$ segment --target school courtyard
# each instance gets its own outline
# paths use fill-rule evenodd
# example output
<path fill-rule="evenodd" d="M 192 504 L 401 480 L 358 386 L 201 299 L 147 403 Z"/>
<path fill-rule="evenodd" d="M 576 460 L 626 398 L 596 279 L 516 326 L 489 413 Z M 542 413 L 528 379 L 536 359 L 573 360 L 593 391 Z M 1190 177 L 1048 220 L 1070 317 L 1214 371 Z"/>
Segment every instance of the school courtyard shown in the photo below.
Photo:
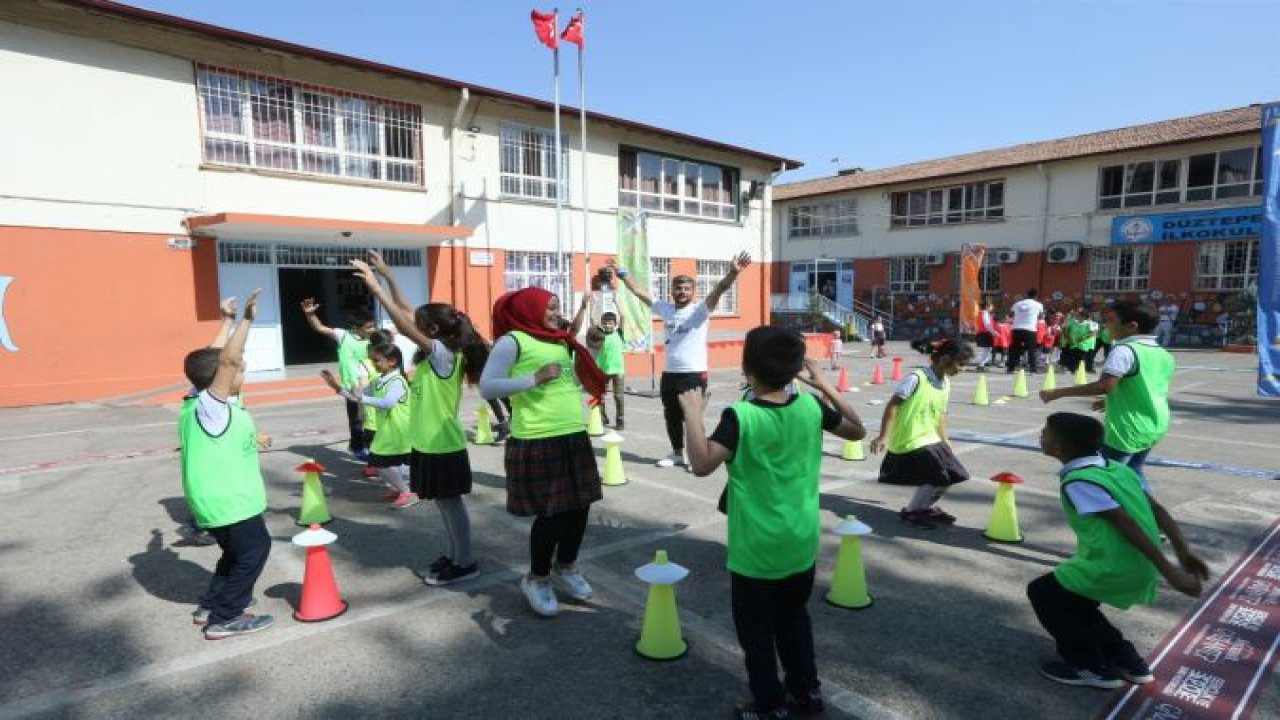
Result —
<path fill-rule="evenodd" d="M 76 404 L 0 410 L 0 495 L 6 523 L 0 538 L 0 718 L 721 718 L 749 694 L 730 615 L 724 517 L 715 510 L 725 471 L 703 479 L 652 464 L 668 451 L 658 400 L 631 396 L 622 455 L 629 484 L 609 488 L 592 513 L 581 565 L 597 595 L 549 620 L 532 615 L 515 583 L 527 562 L 528 522 L 505 514 L 501 447 L 471 447 L 478 485 L 469 502 L 482 576 L 452 587 L 426 588 L 416 574 L 442 551 L 443 533 L 431 503 L 394 511 L 379 500 L 380 488 L 358 482 L 359 467 L 346 458 L 342 403 L 330 398 L 257 405 L 254 417 L 275 444 L 261 456 L 269 492 L 268 524 L 277 542 L 257 589 L 257 612 L 275 614 L 276 626 L 261 634 L 210 643 L 191 624 L 192 604 L 209 579 L 218 548 L 192 545 L 177 532 L 186 516 L 176 455 L 175 406 Z M 1085 399 L 1043 405 L 1034 395 L 1044 376 L 1031 376 L 1031 398 L 1010 398 L 1013 376 L 989 374 L 991 406 L 971 405 L 977 374 L 955 379 L 949 420 L 958 454 L 973 475 L 942 503 L 960 519 L 953 529 L 920 530 L 901 525 L 896 514 L 910 490 L 875 483 L 878 460 L 844 461 L 835 437 L 826 442 L 821 503 L 825 528 L 852 514 L 875 529 L 861 544 L 873 606 L 853 612 L 826 605 L 839 538 L 825 534 L 811 610 L 830 718 L 1092 718 L 1114 697 L 1111 692 L 1063 687 L 1039 677 L 1036 668 L 1054 652 L 1024 597 L 1024 586 L 1069 555 L 1073 543 L 1057 499 L 1055 463 L 1034 450 L 1042 420 L 1051 410 L 1089 411 Z M 1181 349 L 1171 401 L 1175 423 L 1148 472 L 1158 495 L 1220 578 L 1280 516 L 1279 414 L 1277 404 L 1255 398 L 1255 357 Z M 336 542 L 328 548 L 348 612 L 330 621 L 306 625 L 289 617 L 300 593 L 306 551 L 290 543 L 301 501 L 300 461 L 322 462 Z M 672 662 L 649 662 L 634 652 L 648 590 L 633 573 L 660 549 L 692 572 L 676 589 L 688 656 Z M 1108 615 L 1155 665 L 1158 687 L 1174 683 L 1184 649 L 1200 640 L 1195 622 L 1162 660 L 1152 651 L 1193 609 L 1194 601 L 1163 586 L 1157 604 Z M 988 478 L 1004 470 L 1026 479 L 1016 493 L 1024 544 L 999 544 L 983 538 L 996 487 Z M 867 385 L 873 369 L 861 344 L 843 362 L 857 391 L 849 394 L 868 426 L 876 428 L 893 384 Z M 1181 688 L 1207 709 L 1194 717 L 1232 717 L 1242 685 L 1234 677 Z M 1213 659 L 1240 674 L 1265 667 L 1273 644 L 1231 645 Z M 1280 718 L 1280 693 L 1265 671 L 1252 682 L 1253 718 Z M 737 371 L 713 371 L 708 430 L 738 391 Z M 470 427 L 478 399 L 470 392 L 462 416 Z M 1254 600 L 1273 604 L 1280 593 L 1264 589 Z M 903 344 L 893 344 L 894 354 L 916 361 Z M 1155 710 L 1141 717 L 1193 717 Z"/>

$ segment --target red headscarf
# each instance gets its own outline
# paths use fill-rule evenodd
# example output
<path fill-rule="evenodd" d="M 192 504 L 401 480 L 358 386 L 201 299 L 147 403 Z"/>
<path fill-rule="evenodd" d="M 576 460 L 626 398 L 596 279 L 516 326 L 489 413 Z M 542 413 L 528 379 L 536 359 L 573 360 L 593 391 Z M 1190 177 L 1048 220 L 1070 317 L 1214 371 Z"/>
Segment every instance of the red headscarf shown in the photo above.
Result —
<path fill-rule="evenodd" d="M 593 399 L 599 400 L 605 393 L 608 378 L 598 367 L 588 350 L 584 347 L 568 331 L 548 329 L 544 323 L 547 308 L 554 295 L 545 289 L 534 286 L 503 294 L 495 303 L 493 314 L 493 330 L 496 338 L 514 330 L 522 331 L 537 339 L 549 342 L 564 342 L 574 356 L 575 373 L 582 386 Z"/>

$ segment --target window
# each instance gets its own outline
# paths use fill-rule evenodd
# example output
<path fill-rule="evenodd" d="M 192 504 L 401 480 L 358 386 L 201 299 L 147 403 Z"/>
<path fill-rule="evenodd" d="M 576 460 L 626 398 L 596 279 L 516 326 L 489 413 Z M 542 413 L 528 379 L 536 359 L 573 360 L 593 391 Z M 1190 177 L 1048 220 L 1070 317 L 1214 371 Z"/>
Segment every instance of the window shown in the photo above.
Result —
<path fill-rule="evenodd" d="M 350 93 L 287 82 L 279 79 L 197 64 L 197 87 L 203 125 L 203 158 L 206 163 L 263 168 L 306 174 L 417 185 L 422 183 L 421 144 L 421 111 L 417 106 L 361 96 Z"/>
<path fill-rule="evenodd" d="M 505 123 L 500 126 L 501 157 L 500 164 L 500 186 L 502 195 L 554 200 L 557 196 L 555 149 L 555 136 L 553 131 Z M 562 135 L 561 142 L 562 167 L 566 168 L 560 180 L 560 188 L 568 188 L 568 159 L 567 138 Z M 566 191 L 562 197 L 569 198 Z"/>
<path fill-rule="evenodd" d="M 504 283 L 506 291 L 517 290 L 528 287 L 540 287 L 555 293 L 561 300 L 561 313 L 568 313 L 574 310 L 565 306 L 567 282 L 565 275 L 567 263 L 554 252 L 507 251 L 505 260 Z"/>
<path fill-rule="evenodd" d="M 729 220 L 737 220 L 737 181 L 738 173 L 736 169 L 664 156 L 649 152 L 623 148 L 619 153 L 619 207 L 636 207 L 655 212 Z"/>
<path fill-rule="evenodd" d="M 1140 162 L 1102 167 L 1099 176 L 1099 209 L 1142 207 L 1248 196 L 1261 194 L 1261 147 L 1249 147 L 1239 149 L 1193 155 L 1187 158 Z"/>
<path fill-rule="evenodd" d="M 659 300 L 667 298 L 669 293 L 670 258 L 650 257 L 650 295 L 652 300 Z"/>
<path fill-rule="evenodd" d="M 1004 214 L 1003 191 L 1004 180 L 981 182 L 949 187 L 893 193 L 891 201 L 891 227 L 913 227 L 1003 220 Z"/>
<path fill-rule="evenodd" d="M 979 286 L 982 294 L 1000 293 L 1000 265 L 994 251 L 988 250 L 984 255 L 983 263 L 979 271 Z M 961 254 L 956 254 L 953 266 L 953 287 L 957 293 L 960 287 Z"/>
<path fill-rule="evenodd" d="M 928 288 L 927 268 L 924 256 L 890 257 L 890 293 L 909 293 L 926 292 Z"/>
<path fill-rule="evenodd" d="M 1148 289 L 1150 270 L 1151 245 L 1142 245 L 1091 249 L 1088 282 L 1089 291 L 1107 292 L 1120 291 L 1139 291 Z"/>
<path fill-rule="evenodd" d="M 705 299 L 724 276 L 728 274 L 732 268 L 732 262 L 728 260 L 698 260 L 696 267 L 696 287 L 697 297 Z M 738 315 L 738 294 L 736 281 L 721 297 L 713 314 L 718 315 Z"/>
<path fill-rule="evenodd" d="M 1257 281 L 1260 248 L 1258 240 L 1239 240 L 1237 241 L 1211 242 L 1200 243 L 1198 251 L 1195 286 L 1197 290 L 1233 290 L 1242 289 Z"/>
<path fill-rule="evenodd" d="M 832 235 L 858 235 L 856 216 L 857 207 L 855 199 L 845 199 L 837 201 L 818 204 L 793 206 L 789 207 L 789 237 L 793 238 Z"/>

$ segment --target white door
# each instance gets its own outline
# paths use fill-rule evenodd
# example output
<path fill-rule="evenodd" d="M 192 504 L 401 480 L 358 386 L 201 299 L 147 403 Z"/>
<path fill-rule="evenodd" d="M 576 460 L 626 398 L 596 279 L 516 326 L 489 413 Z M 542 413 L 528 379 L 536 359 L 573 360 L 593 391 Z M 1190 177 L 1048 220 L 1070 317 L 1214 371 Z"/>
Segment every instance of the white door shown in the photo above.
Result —
<path fill-rule="evenodd" d="M 227 264 L 219 263 L 218 270 L 220 297 L 236 296 L 243 308 L 243 302 L 256 287 L 261 289 L 258 299 L 256 319 L 251 327 L 245 350 L 246 373 L 280 369 L 284 367 L 283 348 L 277 287 L 276 267 L 271 264 Z"/>
<path fill-rule="evenodd" d="M 414 307 L 425 304 L 428 300 L 426 268 L 422 266 L 391 266 L 391 272 L 409 304 Z M 412 358 L 417 349 L 415 345 L 401 334 L 397 334 L 395 342 L 401 350 L 407 368 L 412 369 L 413 365 Z M 393 323 L 387 315 L 384 308 L 379 304 L 377 308 L 377 322 L 380 327 L 393 327 Z"/>

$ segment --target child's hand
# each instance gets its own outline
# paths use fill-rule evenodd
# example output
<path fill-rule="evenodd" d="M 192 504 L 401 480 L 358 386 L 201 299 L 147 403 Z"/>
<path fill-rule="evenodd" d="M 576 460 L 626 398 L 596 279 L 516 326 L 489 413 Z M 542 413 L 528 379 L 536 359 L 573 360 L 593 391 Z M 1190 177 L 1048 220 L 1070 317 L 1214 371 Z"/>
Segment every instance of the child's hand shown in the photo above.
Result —
<path fill-rule="evenodd" d="M 368 263 L 378 274 L 386 276 L 390 274 L 390 269 L 388 265 L 380 252 L 376 250 L 370 250 Z"/>
<path fill-rule="evenodd" d="M 219 309 L 223 319 L 233 321 L 237 318 L 238 314 L 237 298 L 233 296 L 224 299 L 220 302 Z"/>
<path fill-rule="evenodd" d="M 353 259 L 349 261 L 354 270 L 355 275 L 363 280 L 366 285 L 372 289 L 375 289 L 380 287 L 377 275 L 369 265 L 363 261 L 357 259 Z"/>
<path fill-rule="evenodd" d="M 1202 580 L 1207 580 L 1210 575 L 1210 571 L 1206 563 L 1198 556 L 1189 550 L 1177 554 L 1179 563 L 1183 570 Z"/>
<path fill-rule="evenodd" d="M 694 416 L 701 417 L 705 409 L 707 403 L 708 393 L 700 388 L 694 388 L 684 391 L 678 395 L 678 401 L 683 410 L 686 417 Z"/>
<path fill-rule="evenodd" d="M 548 363 L 538 370 L 534 375 L 536 384 L 541 385 L 559 378 L 562 372 L 562 368 L 560 364 L 554 363 Z"/>
<path fill-rule="evenodd" d="M 314 313 L 321 307 L 314 298 L 306 298 L 301 303 L 301 308 L 304 313 L 309 315 Z"/>
<path fill-rule="evenodd" d="M 260 450 L 264 450 L 268 449 L 272 446 L 273 440 L 270 435 L 262 434 L 258 434 L 256 438 L 257 444 Z"/>
<path fill-rule="evenodd" d="M 1043 403 L 1049 403 L 1057 399 L 1057 394 L 1055 390 L 1040 390 L 1038 394 Z"/>
<path fill-rule="evenodd" d="M 321 370 L 319 374 L 326 384 L 337 393 L 341 391 L 341 386 L 330 370 L 324 369 L 326 370 Z"/>
<path fill-rule="evenodd" d="M 882 435 L 880 435 L 869 442 L 868 449 L 873 454 L 877 454 L 886 448 L 886 438 Z"/>
<path fill-rule="evenodd" d="M 1172 568 L 1168 574 L 1167 579 L 1172 587 L 1182 593 L 1192 597 L 1198 597 L 1202 591 L 1202 584 L 1200 579 L 1190 572 L 1177 568 Z"/>
<path fill-rule="evenodd" d="M 246 300 L 243 315 L 243 320 L 251 322 L 256 318 L 256 302 L 261 290 L 260 288 L 255 288 Z"/>
<path fill-rule="evenodd" d="M 1105 412 L 1106 406 L 1106 397 L 1100 397 L 1094 401 L 1091 405 L 1091 409 L 1095 411 L 1101 412 Z"/>
<path fill-rule="evenodd" d="M 818 361 L 806 357 L 804 361 L 803 369 L 796 379 L 805 384 L 817 390 L 825 392 L 829 390 L 829 386 L 824 375 L 818 365 Z"/>

